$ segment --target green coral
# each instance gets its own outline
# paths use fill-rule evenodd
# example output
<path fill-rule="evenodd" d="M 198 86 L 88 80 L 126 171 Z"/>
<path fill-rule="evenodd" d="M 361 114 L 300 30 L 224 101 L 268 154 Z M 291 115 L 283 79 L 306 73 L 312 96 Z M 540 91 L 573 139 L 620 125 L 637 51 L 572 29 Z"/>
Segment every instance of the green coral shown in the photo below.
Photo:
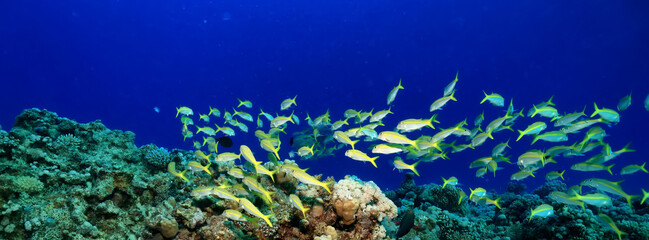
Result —
<path fill-rule="evenodd" d="M 33 193 L 39 192 L 43 190 L 44 186 L 44 185 L 41 181 L 36 178 L 28 176 L 18 176 L 20 177 L 16 177 L 13 181 L 13 187 L 14 185 L 13 191 L 20 193 L 20 192 Z"/>

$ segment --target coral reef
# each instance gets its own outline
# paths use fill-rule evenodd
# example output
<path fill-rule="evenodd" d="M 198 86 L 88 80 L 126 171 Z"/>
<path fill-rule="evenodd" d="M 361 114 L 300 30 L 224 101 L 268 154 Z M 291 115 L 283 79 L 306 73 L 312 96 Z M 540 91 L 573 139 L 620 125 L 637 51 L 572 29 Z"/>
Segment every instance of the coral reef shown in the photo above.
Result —
<path fill-rule="evenodd" d="M 238 198 L 246 198 L 267 215 L 272 227 L 263 220 L 248 217 L 235 220 L 225 214 L 226 210 L 240 208 L 237 200 L 225 199 L 213 194 L 193 199 L 190 192 L 201 186 L 234 186 L 242 183 L 241 179 L 228 174 L 234 163 L 215 163 L 210 166 L 211 175 L 201 171 L 187 171 L 188 182 L 165 171 L 166 165 L 172 161 L 180 165 L 197 160 L 193 152 L 175 149 L 170 150 L 150 144 L 139 148 L 134 145 L 134 133 L 107 129 L 100 121 L 80 124 L 45 110 L 29 109 L 16 118 L 16 123 L 9 133 L 0 129 L 0 239 L 199 239 L 394 239 L 402 216 L 410 210 L 414 215 L 414 226 L 403 239 L 617 239 L 616 233 L 604 227 L 598 220 L 598 213 L 610 215 L 627 239 L 649 239 L 649 207 L 635 199 L 632 210 L 623 198 L 615 198 L 611 206 L 599 209 L 592 206 L 582 207 L 556 202 L 549 194 L 554 191 L 568 191 L 563 181 L 551 181 L 528 193 L 524 184 L 511 183 L 504 194 L 486 193 L 487 199 L 498 199 L 500 208 L 484 200 L 463 198 L 463 189 L 457 186 L 442 187 L 435 184 L 417 185 L 409 172 L 398 190 L 383 192 L 375 183 L 350 176 L 337 180 L 314 174 L 313 179 L 324 182 L 332 182 L 329 194 L 322 186 L 301 183 L 288 169 L 279 166 L 296 164 L 292 159 L 262 164 L 272 174 L 255 176 L 254 180 L 269 192 L 270 200 L 246 191 L 232 193 Z M 530 210 L 541 204 L 551 204 L 555 214 L 545 218 L 530 218 Z M 290 200 L 291 193 L 297 195 L 307 210 L 305 216 Z"/>
<path fill-rule="evenodd" d="M 564 204 L 551 201 L 548 196 L 551 191 L 567 191 L 565 183 L 558 181 L 550 181 L 534 190 L 532 194 L 524 193 L 526 186 L 518 183 L 510 184 L 507 188 L 507 192 L 499 196 L 502 209 L 479 202 L 462 201 L 459 205 L 453 193 L 460 190 L 454 187 L 443 189 L 434 183 L 420 186 L 415 185 L 411 177 L 406 177 L 402 184 L 402 188 L 386 192 L 399 208 L 400 215 L 411 209 L 415 215 L 415 227 L 403 238 L 408 239 L 617 239 L 615 232 L 604 227 L 598 221 L 596 208 L 587 208 L 583 210 L 578 206 Z M 648 239 L 648 227 L 649 215 L 646 214 L 649 207 L 641 206 L 635 202 L 634 209 L 630 209 L 624 199 L 620 198 L 613 202 L 613 206 L 600 209 L 599 213 L 604 213 L 614 217 L 619 229 L 629 234 L 625 237 L 632 239 Z M 541 218 L 529 219 L 531 209 L 543 203 L 551 203 L 556 213 L 548 218 Z M 393 236 L 396 232 L 396 226 L 387 227 L 389 235 Z M 454 199 L 457 207 L 450 206 Z M 427 196 L 421 196 L 424 192 Z"/>
<path fill-rule="evenodd" d="M 331 195 L 319 186 L 302 184 L 285 170 L 279 170 L 275 164 L 268 162 L 264 166 L 274 173 L 276 183 L 267 175 L 258 177 L 259 183 L 272 193 L 272 203 L 266 203 L 254 194 L 236 195 L 247 198 L 265 213 L 272 213 L 273 228 L 261 221 L 249 222 L 234 221 L 222 215 L 225 209 L 238 209 L 237 202 L 216 197 L 191 198 L 190 192 L 198 186 L 233 184 L 242 181 L 226 174 L 234 163 L 220 163 L 212 165 L 213 177 L 201 172 L 186 172 L 189 183 L 165 171 L 169 161 L 183 164 L 197 160 L 193 152 L 176 149 L 170 150 L 150 144 L 138 148 L 134 143 L 135 133 L 108 129 L 99 121 L 81 124 L 45 110 L 29 109 L 17 117 L 14 127 L 8 132 L 0 130 L 0 239 L 240 239 L 383 239 L 387 237 L 384 226 L 397 214 L 397 208 L 373 182 L 364 182 L 352 176 L 333 184 Z M 309 210 L 305 216 L 289 202 L 289 194 L 297 194 Z M 338 213 L 336 201 L 350 198 L 358 199 L 355 207 Z M 338 219 L 355 219 L 345 224 L 339 224 Z M 292 164 L 291 159 L 280 163 Z"/>

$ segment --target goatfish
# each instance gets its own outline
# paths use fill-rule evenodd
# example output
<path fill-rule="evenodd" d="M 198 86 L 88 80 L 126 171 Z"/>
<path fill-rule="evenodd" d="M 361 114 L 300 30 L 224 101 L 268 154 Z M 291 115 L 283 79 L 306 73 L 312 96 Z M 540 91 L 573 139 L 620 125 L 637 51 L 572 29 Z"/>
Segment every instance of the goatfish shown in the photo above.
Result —
<path fill-rule="evenodd" d="M 280 106 L 280 110 L 282 111 L 287 109 L 294 105 L 295 106 L 297 106 L 296 100 L 297 96 L 297 94 L 295 97 L 291 99 L 291 98 L 286 99 L 281 102 Z"/>
<path fill-rule="evenodd" d="M 623 238 L 620 236 L 625 235 L 627 235 L 627 233 L 622 231 L 617 227 L 615 223 L 608 215 L 601 213 L 599 214 L 598 214 L 600 222 L 602 222 L 605 227 L 607 227 L 611 229 L 618 235 L 618 239 L 620 240 Z"/>
<path fill-rule="evenodd" d="M 539 108 L 538 108 L 535 106 L 533 106 L 533 111 L 531 117 L 533 117 L 538 114 L 539 115 L 544 116 L 542 117 L 553 118 L 559 116 L 557 109 L 551 106 L 546 106 Z"/>
<path fill-rule="evenodd" d="M 210 120 L 209 115 L 205 114 L 199 114 L 199 119 L 205 121 L 203 122 L 209 123 Z"/>
<path fill-rule="evenodd" d="M 390 131 L 384 131 L 380 133 L 379 134 L 377 138 L 381 140 L 389 143 L 398 144 L 407 144 L 412 146 L 419 150 L 419 148 L 417 142 L 408 138 L 405 136 L 396 132 Z"/>
<path fill-rule="evenodd" d="M 246 107 L 247 108 L 252 108 L 252 104 L 251 101 L 247 100 L 242 100 L 238 98 L 237 99 L 239 103 L 237 107 L 238 108 L 242 106 Z"/>
<path fill-rule="evenodd" d="M 292 173 L 293 177 L 294 177 L 304 184 L 320 186 L 324 188 L 328 193 L 332 193 L 328 186 L 331 182 L 324 183 L 316 179 L 315 178 L 304 171 L 300 171 L 293 169 Z"/>
<path fill-rule="evenodd" d="M 372 149 L 372 153 L 381 154 L 389 154 L 398 153 L 403 151 L 403 149 L 398 147 L 390 146 L 386 144 L 377 144 L 379 145 L 375 145 Z"/>
<path fill-rule="evenodd" d="M 353 160 L 362 161 L 367 161 L 373 163 L 371 164 L 377 168 L 375 161 L 378 157 L 379 156 L 371 158 L 364 153 L 358 150 L 352 149 L 345 151 L 345 156 L 346 156 L 353 159 Z"/>
<path fill-rule="evenodd" d="M 557 202 L 569 205 L 572 205 L 581 206 L 584 211 L 585 207 L 584 202 L 578 201 L 573 199 L 572 200 L 570 195 L 566 193 L 558 191 L 554 191 L 549 194 L 550 199 L 551 199 Z"/>
<path fill-rule="evenodd" d="M 642 171 L 646 173 L 649 173 L 645 168 L 646 162 L 641 165 L 633 164 L 627 166 L 621 169 L 620 173 L 621 175 L 625 175 L 632 174 L 639 171 Z"/>
<path fill-rule="evenodd" d="M 608 195 L 600 193 L 594 193 L 585 195 L 581 195 L 578 193 L 573 193 L 576 195 L 573 197 L 571 197 L 571 199 L 578 200 L 583 202 L 587 204 L 593 205 L 597 207 L 612 205 L 612 201 L 610 197 Z"/>
<path fill-rule="evenodd" d="M 571 170 L 582 171 L 586 172 L 593 171 L 600 171 L 604 170 L 608 171 L 612 176 L 613 174 L 611 170 L 611 168 L 616 164 L 612 164 L 608 166 L 604 166 L 601 164 L 596 163 L 580 162 L 582 163 L 577 163 L 573 165 L 572 164 Z"/>
<path fill-rule="evenodd" d="M 188 182 L 190 182 L 184 175 L 187 170 L 183 170 L 182 172 L 177 172 L 175 168 L 175 162 L 170 162 L 168 165 L 168 170 L 171 174 L 176 176 Z"/>
<path fill-rule="evenodd" d="M 263 162 L 257 161 L 249 147 L 245 145 L 241 145 L 240 148 L 240 155 L 241 155 L 249 162 L 254 165 L 258 165 L 262 163 Z"/>
<path fill-rule="evenodd" d="M 578 144 L 577 145 L 582 147 L 587 143 L 591 141 L 596 140 L 598 141 L 603 139 L 606 135 L 606 133 L 601 127 L 597 126 L 590 128 L 587 132 L 583 140 Z"/>
<path fill-rule="evenodd" d="M 239 201 L 239 198 L 235 197 L 230 191 L 225 188 L 217 187 L 213 188 L 212 189 L 212 193 L 218 197 L 222 199 L 226 199 L 231 200 L 237 202 Z"/>
<path fill-rule="evenodd" d="M 212 154 L 207 155 L 203 152 L 200 150 L 196 150 L 194 153 L 195 156 L 199 159 L 203 159 L 209 162 L 210 161 L 210 157 Z"/>
<path fill-rule="evenodd" d="M 404 89 L 402 85 L 401 84 L 401 80 L 400 78 L 398 85 L 392 89 L 389 93 L 387 97 L 387 105 L 389 105 L 395 100 L 397 93 L 399 90 L 400 89 Z"/>
<path fill-rule="evenodd" d="M 348 117 L 343 120 L 341 120 L 334 122 L 331 126 L 331 131 L 335 131 L 339 129 L 344 125 L 349 125 L 348 121 L 349 117 Z"/>
<path fill-rule="evenodd" d="M 239 201 L 239 205 L 247 212 L 252 215 L 263 219 L 271 228 L 272 224 L 269 218 L 269 217 L 273 216 L 273 214 L 265 215 L 252 203 L 247 199 L 242 197 Z"/>
<path fill-rule="evenodd" d="M 614 123 L 618 123 L 620 120 L 619 112 L 618 114 L 615 110 L 604 108 L 599 109 L 596 104 L 595 102 L 594 104 L 594 111 L 591 115 L 590 117 L 592 118 L 596 115 L 598 115 L 603 119 L 608 122 Z"/>
<path fill-rule="evenodd" d="M 537 163 L 542 161 L 542 165 L 545 165 L 545 153 L 541 151 L 537 150 L 530 150 L 518 156 L 518 165 L 525 167 L 536 164 Z"/>
<path fill-rule="evenodd" d="M 233 112 L 232 117 L 237 116 L 238 116 L 242 119 L 247 121 L 252 122 L 254 121 L 252 116 L 248 113 L 241 111 L 237 111 L 237 110 L 233 108 L 234 114 Z"/>
<path fill-rule="evenodd" d="M 176 116 L 177 118 L 179 114 L 185 115 L 186 116 L 193 115 L 193 110 L 188 107 L 187 107 L 181 106 L 183 107 L 176 108 L 177 112 Z"/>
<path fill-rule="evenodd" d="M 490 122 L 485 128 L 485 132 L 491 132 L 497 129 L 508 119 L 512 118 L 512 116 L 506 115 L 505 116 L 498 118 Z"/>
<path fill-rule="evenodd" d="M 211 172 L 209 170 L 211 163 L 209 163 L 205 166 L 202 165 L 198 162 L 194 161 L 190 161 L 188 164 L 188 166 L 189 170 L 194 171 L 204 171 L 210 175 L 211 175 Z"/>
<path fill-rule="evenodd" d="M 458 205 L 460 205 L 463 199 L 467 197 L 466 193 L 461 189 L 459 189 Z"/>
<path fill-rule="evenodd" d="M 279 127 L 288 122 L 295 124 L 295 122 L 292 117 L 295 115 L 292 112 L 288 117 L 284 116 L 278 116 L 273 119 L 270 123 L 271 128 L 275 128 Z"/>
<path fill-rule="evenodd" d="M 553 213 L 554 215 L 554 210 L 552 206 L 547 204 L 542 204 L 531 210 L 530 216 L 528 220 L 529 223 L 534 216 L 540 217 L 544 217 L 544 218 L 552 215 Z"/>
<path fill-rule="evenodd" d="M 554 96 L 551 96 L 548 101 L 533 105 L 533 108 L 529 109 L 528 113 L 527 114 L 528 118 L 529 116 L 530 118 L 534 111 L 534 107 L 538 109 L 538 108 L 542 108 L 548 106 L 552 106 L 556 105 L 552 102 Z"/>
<path fill-rule="evenodd" d="M 264 110 L 260 108 L 260 114 L 259 112 L 258 116 L 262 116 L 266 118 L 269 122 L 273 120 L 275 118 L 272 115 L 267 113 L 263 111 Z"/>
<path fill-rule="evenodd" d="M 216 133 L 221 132 L 226 135 L 229 136 L 235 136 L 235 133 L 233 129 L 229 127 L 226 126 L 220 127 L 219 126 L 215 124 L 215 125 L 217 128 Z"/>
<path fill-rule="evenodd" d="M 560 142 L 567 141 L 568 139 L 567 134 L 561 131 L 550 131 L 552 132 L 547 132 L 543 134 L 537 135 L 535 137 L 531 144 L 534 144 L 536 141 L 541 140 L 549 142 Z"/>
<path fill-rule="evenodd" d="M 476 147 L 481 145 L 485 142 L 487 138 L 493 139 L 493 137 L 491 134 L 491 132 L 483 132 L 479 134 L 477 134 L 473 139 L 472 137 L 470 146 L 472 147 Z"/>
<path fill-rule="evenodd" d="M 440 122 L 436 120 L 437 114 L 434 114 L 431 118 L 427 119 L 409 119 L 403 120 L 399 122 L 396 128 L 398 130 L 402 132 L 409 132 L 413 131 L 418 130 L 426 126 L 430 127 L 431 129 L 435 129 L 434 125 L 433 127 L 433 122 L 438 123 Z"/>
<path fill-rule="evenodd" d="M 479 115 L 478 115 L 474 121 L 474 126 L 477 127 L 481 126 L 481 125 L 484 120 L 484 111 Z"/>
<path fill-rule="evenodd" d="M 560 172 L 558 171 L 552 171 L 546 174 L 546 181 L 551 181 L 560 178 L 563 180 L 565 180 L 563 176 L 563 175 L 565 172 L 565 170 Z"/>
<path fill-rule="evenodd" d="M 204 186 L 202 187 L 198 187 L 191 191 L 190 195 L 195 198 L 200 198 L 205 197 L 211 195 L 213 195 L 213 191 L 214 187 L 208 187 Z"/>
<path fill-rule="evenodd" d="M 335 131 L 334 134 L 334 139 L 338 141 L 338 142 L 347 145 L 349 145 L 353 148 L 351 149 L 355 149 L 354 146 L 357 141 L 359 140 L 353 141 L 348 137 L 348 135 L 341 131 Z"/>
<path fill-rule="evenodd" d="M 444 89 L 444 96 L 448 96 L 453 94 L 456 84 L 458 81 L 459 70 L 456 74 L 455 79 L 448 84 Z"/>
<path fill-rule="evenodd" d="M 559 130 L 567 134 L 572 133 L 577 133 L 581 130 L 590 126 L 597 123 L 605 123 L 604 119 L 600 118 L 596 119 L 591 119 L 575 122 L 567 126 L 564 127 Z"/>
<path fill-rule="evenodd" d="M 271 171 L 266 168 L 261 164 L 255 164 L 254 166 L 257 174 L 261 174 L 269 176 L 274 183 L 274 178 L 273 176 L 277 170 L 273 171 Z"/>
<path fill-rule="evenodd" d="M 236 210 L 232 209 L 226 209 L 221 215 L 231 220 L 243 222 L 251 222 L 254 224 L 258 225 L 258 223 L 256 221 L 256 219 L 250 218 L 244 215 L 240 212 Z"/>
<path fill-rule="evenodd" d="M 391 112 L 391 106 L 389 109 L 380 111 L 373 114 L 370 118 L 369 122 L 372 123 L 381 121 L 384 118 L 389 114 L 393 114 L 393 112 Z"/>
<path fill-rule="evenodd" d="M 311 156 L 314 155 L 313 149 L 315 145 L 315 142 L 311 147 L 303 146 L 299 148 L 297 152 L 298 156 L 303 157 L 309 156 L 309 153 Z"/>
<path fill-rule="evenodd" d="M 247 186 L 251 191 L 259 193 L 262 198 L 273 201 L 272 200 L 271 195 L 275 192 L 270 192 L 263 187 L 256 179 L 250 176 L 246 176 L 243 181 L 243 184 Z"/>
<path fill-rule="evenodd" d="M 581 117 L 585 117 L 585 106 L 582 112 L 577 112 L 569 114 L 567 114 L 563 116 L 557 116 L 551 119 L 554 123 L 554 127 L 566 126 L 570 125 Z"/>
<path fill-rule="evenodd" d="M 627 109 L 631 104 L 631 93 L 622 98 L 618 103 L 617 107 L 618 111 L 623 111 Z"/>
<path fill-rule="evenodd" d="M 213 107 L 209 106 L 209 110 L 210 110 L 208 114 L 208 115 L 212 115 L 216 117 L 220 117 L 221 115 L 221 114 L 220 110 L 219 110 L 215 108 L 211 108 Z"/>
<path fill-rule="evenodd" d="M 197 130 L 196 134 L 202 132 L 210 136 L 212 136 L 216 135 L 217 131 L 216 131 L 210 127 L 198 127 L 197 125 Z"/>
<path fill-rule="evenodd" d="M 597 189 L 597 190 L 609 193 L 623 197 L 627 200 L 630 208 L 632 208 L 632 204 L 631 200 L 639 196 L 634 195 L 630 195 L 624 192 L 619 184 L 623 181 L 613 182 L 603 179 L 593 178 L 582 180 L 581 185 L 584 186 L 588 186 Z"/>
<path fill-rule="evenodd" d="M 277 159 L 278 160 L 280 160 L 281 159 L 278 154 L 279 149 L 279 145 L 275 148 L 273 143 L 272 141 L 268 139 L 265 139 L 260 141 L 260 146 L 266 151 L 273 153 Z"/>
<path fill-rule="evenodd" d="M 454 92 L 456 91 L 452 91 L 450 94 L 450 95 L 440 98 L 433 102 L 430 106 L 430 112 L 436 111 L 437 110 L 441 110 L 443 106 L 447 104 L 449 100 L 457 101 L 457 100 L 454 96 Z"/>
<path fill-rule="evenodd" d="M 530 176 L 535 177 L 532 172 L 528 171 L 524 171 L 522 170 L 518 172 L 511 175 L 510 179 L 512 180 L 519 181 L 524 179 Z"/>
<path fill-rule="evenodd" d="M 292 194 L 289 196 L 290 202 L 293 206 L 297 208 L 303 213 L 303 217 L 306 218 L 305 212 L 309 210 L 311 208 L 306 208 L 304 207 L 302 202 L 298 196 L 294 194 Z"/>
<path fill-rule="evenodd" d="M 393 164 L 396 169 L 403 170 L 409 170 L 416 174 L 418 176 L 420 176 L 417 170 L 416 171 L 416 166 L 423 160 L 420 160 L 412 164 L 407 164 L 404 162 L 399 158 L 395 158 L 395 159 L 393 162 Z"/>
<path fill-rule="evenodd" d="M 458 184 L 458 179 L 455 177 L 453 176 L 446 179 L 443 177 L 441 177 L 443 181 L 443 185 L 442 188 L 444 189 L 446 185 L 455 186 Z"/>
<path fill-rule="evenodd" d="M 538 134 L 547 128 L 547 126 L 545 122 L 537 122 L 530 124 L 524 131 L 518 130 L 519 134 L 519 136 L 516 141 L 519 141 L 523 136 L 528 135 L 536 135 Z"/>
<path fill-rule="evenodd" d="M 486 94 L 487 93 L 483 91 L 483 92 L 485 96 L 480 103 L 481 104 L 485 102 L 485 101 L 489 101 L 492 105 L 500 107 L 503 107 L 504 105 L 504 99 L 500 94 L 496 93 Z"/>
<path fill-rule="evenodd" d="M 470 187 L 470 194 L 469 199 L 473 199 L 473 196 L 476 196 L 478 198 L 482 198 L 486 196 L 486 190 L 483 188 L 479 187 L 475 189 L 471 189 Z"/>
<path fill-rule="evenodd" d="M 231 167 L 227 172 L 227 174 L 235 178 L 242 179 L 246 176 L 245 175 L 242 169 L 238 167 Z"/>
<path fill-rule="evenodd" d="M 487 203 L 485 204 L 491 205 L 495 205 L 498 209 L 502 209 L 501 208 L 499 204 L 499 202 L 502 198 L 502 196 L 498 197 L 497 199 L 493 200 L 488 197 L 483 197 L 482 200 L 483 200 Z"/>
<path fill-rule="evenodd" d="M 492 157 L 502 156 L 506 148 L 512 148 L 508 145 L 509 141 L 509 138 L 507 141 L 499 144 L 495 147 L 493 148 L 492 153 Z"/>
<path fill-rule="evenodd" d="M 219 154 L 216 156 L 214 161 L 219 162 L 225 162 L 232 161 L 238 159 L 240 159 L 241 154 L 237 154 L 230 152 L 226 152 Z"/>

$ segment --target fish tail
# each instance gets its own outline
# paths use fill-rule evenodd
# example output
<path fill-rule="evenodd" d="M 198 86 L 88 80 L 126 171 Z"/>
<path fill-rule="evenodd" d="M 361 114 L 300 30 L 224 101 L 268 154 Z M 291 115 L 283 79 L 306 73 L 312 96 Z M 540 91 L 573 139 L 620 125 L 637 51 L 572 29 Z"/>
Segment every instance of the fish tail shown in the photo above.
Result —
<path fill-rule="evenodd" d="M 522 137 L 523 135 L 524 137 L 524 132 L 520 130 L 518 130 L 519 134 L 519 136 L 516 141 L 519 141 Z"/>
<path fill-rule="evenodd" d="M 600 110 L 600 108 L 599 110 L 595 102 L 594 103 L 594 109 L 595 109 L 593 113 L 592 113 L 590 117 L 594 117 Z"/>
<path fill-rule="evenodd" d="M 531 144 L 532 145 L 538 140 L 538 136 L 535 136 L 535 137 Z"/>
<path fill-rule="evenodd" d="M 444 177 L 440 177 L 443 179 L 443 187 L 442 188 L 444 189 L 448 182 L 447 179 L 444 178 Z"/>
<path fill-rule="evenodd" d="M 534 117 L 538 112 L 538 110 L 536 106 L 534 104 L 533 106 L 534 110 L 531 116 L 529 117 Z"/>
<path fill-rule="evenodd" d="M 210 165 L 211 167 L 211 162 L 210 162 L 205 166 L 204 170 L 210 175 L 212 175 L 209 169 Z"/>
<path fill-rule="evenodd" d="M 352 149 L 356 150 L 355 149 L 355 144 L 360 140 L 355 140 L 357 141 L 351 141 L 350 146 L 351 144 Z"/>
<path fill-rule="evenodd" d="M 420 175 L 417 170 L 416 167 L 421 161 L 420 159 L 419 161 L 415 162 L 412 166 L 412 170 L 417 176 L 421 176 Z"/>
<path fill-rule="evenodd" d="M 606 167 L 606 169 L 612 176 L 613 174 L 611 170 L 612 168 L 615 164 L 611 164 L 610 166 Z"/>
<path fill-rule="evenodd" d="M 501 201 L 502 196 L 500 197 L 499 197 L 494 201 L 494 205 L 499 209 L 501 209 L 501 207 L 499 203 L 500 199 Z"/>
<path fill-rule="evenodd" d="M 649 171 L 647 171 L 645 167 L 646 163 L 647 162 L 643 163 L 640 167 L 640 169 L 646 173 L 649 173 Z"/>
<path fill-rule="evenodd" d="M 552 101 L 554 96 L 553 94 L 546 103 L 548 105 L 554 106 L 555 105 Z"/>
<path fill-rule="evenodd" d="M 488 98 L 488 94 L 486 94 L 486 93 L 483 89 L 483 92 L 485 96 L 480 103 L 481 104 L 483 104 Z"/>
<path fill-rule="evenodd" d="M 177 112 L 176 116 L 174 117 L 178 117 L 179 113 L 180 113 L 180 109 L 178 108 L 176 108 Z"/>
<path fill-rule="evenodd" d="M 377 156 L 373 158 L 370 158 L 370 162 L 374 165 L 372 166 L 375 166 L 375 168 L 378 168 L 375 162 L 375 160 L 379 157 Z"/>

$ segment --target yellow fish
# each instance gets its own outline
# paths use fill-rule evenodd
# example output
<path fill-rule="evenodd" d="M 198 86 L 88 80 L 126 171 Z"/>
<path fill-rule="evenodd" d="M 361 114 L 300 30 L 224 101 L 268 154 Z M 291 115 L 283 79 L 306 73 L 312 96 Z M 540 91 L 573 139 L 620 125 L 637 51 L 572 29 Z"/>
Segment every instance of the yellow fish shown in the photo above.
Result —
<path fill-rule="evenodd" d="M 254 216 L 261 218 L 271 227 L 273 226 L 269 218 L 269 217 L 273 216 L 273 214 L 265 215 L 252 203 L 247 199 L 242 197 L 239 201 L 239 203 L 240 207 L 244 209 L 245 211 Z"/>
<path fill-rule="evenodd" d="M 374 165 L 373 166 L 377 167 L 375 161 L 378 157 L 379 156 L 371 158 L 364 153 L 358 150 L 352 149 L 345 151 L 345 156 L 346 156 L 358 161 L 367 161 L 372 163 Z"/>

